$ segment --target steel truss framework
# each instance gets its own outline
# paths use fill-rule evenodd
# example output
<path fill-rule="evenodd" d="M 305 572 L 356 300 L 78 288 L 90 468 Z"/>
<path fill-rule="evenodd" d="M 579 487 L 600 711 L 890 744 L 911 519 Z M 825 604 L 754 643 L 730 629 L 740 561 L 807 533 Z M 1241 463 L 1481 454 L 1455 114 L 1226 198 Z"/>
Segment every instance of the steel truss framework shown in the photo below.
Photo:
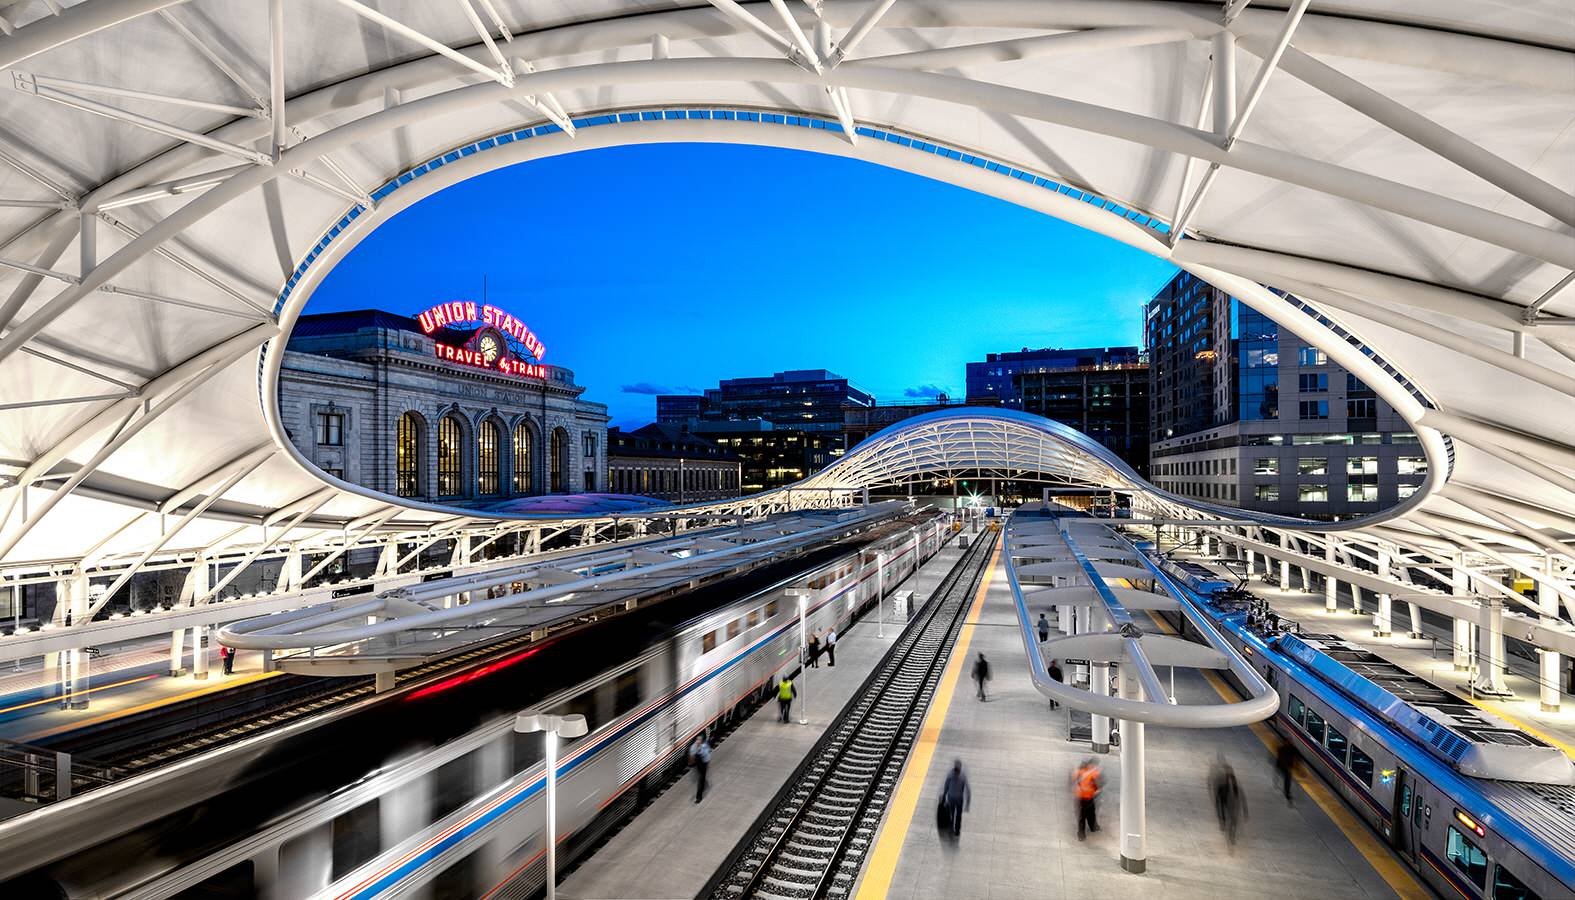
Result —
<path fill-rule="evenodd" d="M 1575 398 L 1575 22 L 1563 3 L 1527 2 L 1508 12 L 1446 1 L 1418 19 L 1401 3 L 1364 4 L 1358 20 L 1339 5 L 997 0 L 678 4 L 587 0 L 559 19 L 521 3 L 274 0 L 237 9 L 208 0 L 17 2 L 0 9 L 0 64 L 13 86 L 0 103 L 0 527 L 0 568 L 6 578 L 58 581 L 75 628 L 92 623 L 100 590 L 150 567 L 188 567 L 187 600 L 221 597 L 235 565 L 285 558 L 284 589 L 298 588 L 352 546 L 378 546 L 395 575 L 419 545 L 447 541 L 461 563 L 505 542 L 524 554 L 565 529 L 586 543 L 613 536 L 613 520 L 508 520 L 377 496 L 314 471 L 285 440 L 274 397 L 281 347 L 321 277 L 376 225 L 436 190 L 491 169 L 552 155 L 631 143 L 703 141 L 774 145 L 849 157 L 940 179 L 1061 218 L 1177 263 L 1264 312 L 1372 385 L 1416 430 L 1432 472 L 1423 490 L 1402 508 L 1332 531 L 1276 526 L 1305 556 L 1323 549 L 1356 565 L 1465 565 L 1486 594 L 1505 571 L 1536 579 L 1543 618 L 1570 600 L 1575 530 Z M 1101 466 L 1020 435 L 959 446 L 938 430 L 936 445 L 914 440 L 784 492 L 686 511 L 677 522 L 833 503 L 899 469 L 930 472 L 969 463 L 1095 479 Z M 1157 509 L 1197 508 L 1135 484 Z M 1263 538 L 1229 525 L 1218 529 L 1243 541 Z"/>

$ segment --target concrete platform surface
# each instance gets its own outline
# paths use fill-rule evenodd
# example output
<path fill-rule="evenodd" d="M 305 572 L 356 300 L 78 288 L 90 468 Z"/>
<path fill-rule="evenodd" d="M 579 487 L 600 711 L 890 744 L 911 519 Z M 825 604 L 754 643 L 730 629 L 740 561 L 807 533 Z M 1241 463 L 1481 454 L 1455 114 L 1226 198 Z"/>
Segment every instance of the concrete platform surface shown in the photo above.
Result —
<path fill-rule="evenodd" d="M 903 780 L 918 779 L 917 800 L 903 811 L 901 786 L 856 889 L 858 900 L 942 898 L 1205 898 L 1209 900 L 1426 896 L 1389 885 L 1353 842 L 1367 841 L 1367 851 L 1387 854 L 1370 831 L 1346 814 L 1347 834 L 1300 785 L 1293 792 L 1293 806 L 1282 799 L 1263 727 L 1220 730 L 1147 729 L 1147 873 L 1129 874 L 1120 867 L 1119 751 L 1097 757 L 1106 784 L 1098 806 L 1101 831 L 1078 841 L 1071 776 L 1080 761 L 1094 756 L 1088 743 L 1071 743 L 1067 709 L 1052 710 L 1030 682 L 1004 562 L 998 562 L 979 608 L 970 617 L 965 666 L 949 665 L 949 709 L 940 709 L 947 686 L 944 682 L 930 716 L 945 715 L 938 729 L 928 723 L 910 762 Z M 1221 751 L 1231 763 L 1247 797 L 1249 817 L 1235 846 L 1229 845 L 1216 820 L 1206 784 L 1210 765 Z M 941 841 L 934 818 L 941 785 L 954 760 L 962 761 L 973 795 L 958 842 Z M 1219 702 L 1217 692 L 1198 674 L 1177 671 L 1175 684 L 1179 702 Z M 972 660 L 981 650 L 993 666 L 988 701 L 980 703 L 968 675 Z"/>

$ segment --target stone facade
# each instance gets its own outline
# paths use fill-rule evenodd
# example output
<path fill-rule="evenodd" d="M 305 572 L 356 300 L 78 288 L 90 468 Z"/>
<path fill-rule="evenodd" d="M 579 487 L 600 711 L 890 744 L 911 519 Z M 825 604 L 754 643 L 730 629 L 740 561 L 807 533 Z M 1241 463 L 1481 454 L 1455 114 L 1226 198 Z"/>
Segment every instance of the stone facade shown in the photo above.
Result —
<path fill-rule="evenodd" d="M 547 493 L 579 493 L 606 489 L 606 405 L 584 401 L 570 369 L 544 365 L 544 378 L 525 378 L 437 359 L 432 338 L 422 334 L 413 318 L 375 311 L 303 316 L 295 328 L 281 371 L 279 403 L 283 426 L 302 455 L 327 473 L 387 494 L 425 500 L 467 504 Z M 439 425 L 447 418 L 457 426 L 458 479 L 452 490 L 439 488 Z M 396 442 L 402 417 L 411 414 L 418 446 L 414 474 L 402 492 Z M 490 424 L 498 434 L 496 489 L 484 479 L 478 433 Z M 516 479 L 516 437 L 529 438 L 529 476 Z M 553 484 L 549 455 L 556 435 L 563 466 L 561 483 Z"/>

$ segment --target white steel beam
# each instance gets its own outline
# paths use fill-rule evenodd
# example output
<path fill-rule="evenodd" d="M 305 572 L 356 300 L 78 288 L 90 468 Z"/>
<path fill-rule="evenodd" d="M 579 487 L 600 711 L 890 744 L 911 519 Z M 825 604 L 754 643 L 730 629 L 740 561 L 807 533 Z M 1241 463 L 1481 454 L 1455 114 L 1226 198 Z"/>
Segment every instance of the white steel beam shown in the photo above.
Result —
<path fill-rule="evenodd" d="M 14 87 L 19 91 L 75 109 L 135 126 L 169 138 L 197 145 L 238 158 L 263 165 L 271 164 L 271 157 L 260 152 L 148 117 L 36 83 L 30 74 L 17 72 L 13 76 Z"/>
<path fill-rule="evenodd" d="M 174 17 L 169 9 L 158 10 L 158 16 L 178 34 L 207 61 L 225 76 L 260 108 L 266 105 L 264 97 L 219 53 L 211 47 L 189 27 Z"/>
<path fill-rule="evenodd" d="M 860 17 L 850 28 L 833 52 L 827 61 L 829 66 L 835 67 L 848 57 L 878 24 L 882 18 L 890 9 L 897 0 L 876 0 L 868 6 Z"/>
<path fill-rule="evenodd" d="M 457 63 L 464 67 L 506 86 L 511 86 L 513 82 L 513 71 L 492 69 L 464 54 L 356 0 L 334 0 L 354 13 Z"/>
<path fill-rule="evenodd" d="M 67 92 L 76 95 L 89 94 L 160 103 L 235 116 L 258 118 L 264 117 L 264 110 L 253 107 L 246 107 L 125 88 L 28 73 L 13 73 L 18 76 L 29 78 L 37 85 Z"/>
<path fill-rule="evenodd" d="M 276 160 L 286 145 L 287 134 L 285 73 L 284 68 L 285 46 L 285 32 L 283 0 L 269 0 L 269 58 L 270 100 L 267 110 L 271 128 L 271 158 Z"/>
<path fill-rule="evenodd" d="M 712 5 L 739 24 L 765 41 L 795 63 L 812 71 L 809 61 L 794 45 L 739 4 L 733 0 L 708 0 Z"/>
<path fill-rule="evenodd" d="M 108 211 L 204 189 L 217 185 L 227 178 L 247 168 L 251 164 L 243 164 L 196 175 L 191 175 L 126 191 L 116 196 L 95 202 L 89 208 L 95 212 Z"/>

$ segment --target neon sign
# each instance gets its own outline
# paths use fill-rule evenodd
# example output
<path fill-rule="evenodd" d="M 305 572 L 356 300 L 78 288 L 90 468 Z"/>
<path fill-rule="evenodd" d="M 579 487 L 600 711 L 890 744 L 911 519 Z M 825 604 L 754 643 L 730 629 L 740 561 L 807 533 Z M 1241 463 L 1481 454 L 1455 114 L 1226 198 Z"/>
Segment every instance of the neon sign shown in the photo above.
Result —
<path fill-rule="evenodd" d="M 443 329 L 460 332 L 472 330 L 461 346 L 434 338 L 434 354 L 440 360 L 512 376 L 537 379 L 547 379 L 547 367 L 539 363 L 545 352 L 541 341 L 517 318 L 493 306 L 465 301 L 457 301 L 437 305 L 419 314 L 416 319 L 423 333 L 436 336 Z M 516 343 L 535 359 L 521 358 L 512 345 Z"/>
<path fill-rule="evenodd" d="M 451 325 L 476 323 L 494 328 L 518 341 L 538 362 L 544 358 L 545 349 L 540 340 L 519 320 L 501 309 L 485 304 L 480 305 L 470 301 L 455 301 L 435 306 L 419 314 L 417 320 L 424 334 L 431 335 L 440 328 Z"/>

